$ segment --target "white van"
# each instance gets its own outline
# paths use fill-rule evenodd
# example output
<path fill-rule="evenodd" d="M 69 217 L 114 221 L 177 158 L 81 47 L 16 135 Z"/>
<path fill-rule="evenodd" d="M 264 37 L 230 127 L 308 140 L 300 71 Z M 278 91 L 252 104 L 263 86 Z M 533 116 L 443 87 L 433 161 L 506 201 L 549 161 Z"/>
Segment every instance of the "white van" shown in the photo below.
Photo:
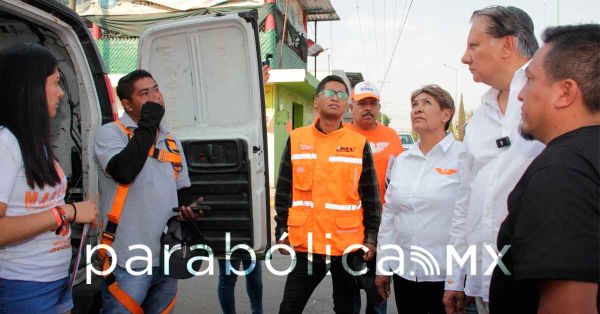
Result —
<path fill-rule="evenodd" d="M 159 84 L 165 98 L 167 123 L 182 142 L 187 161 L 194 194 L 202 197 L 211 208 L 197 224 L 216 255 L 224 253 L 226 232 L 230 233 L 232 245 L 247 244 L 260 256 L 270 247 L 270 217 L 264 97 L 256 13 L 251 11 L 227 15 L 194 17 L 155 25 L 144 31 L 140 39 L 139 67 L 151 72 Z M 2 0 L 0 4 L 0 49 L 18 42 L 36 42 L 49 49 L 58 59 L 65 96 L 61 101 L 57 118 L 52 121 L 52 139 L 56 155 L 68 178 L 67 201 L 78 201 L 98 193 L 97 170 L 92 149 L 95 132 L 101 125 L 117 119 L 114 98 L 104 66 L 90 33 L 82 19 L 75 13 L 58 2 L 39 0 Z M 72 246 L 76 248 L 81 237 L 81 227 L 74 226 Z M 90 230 L 87 243 L 96 244 L 99 230 Z M 85 279 L 78 275 L 77 282 Z"/>

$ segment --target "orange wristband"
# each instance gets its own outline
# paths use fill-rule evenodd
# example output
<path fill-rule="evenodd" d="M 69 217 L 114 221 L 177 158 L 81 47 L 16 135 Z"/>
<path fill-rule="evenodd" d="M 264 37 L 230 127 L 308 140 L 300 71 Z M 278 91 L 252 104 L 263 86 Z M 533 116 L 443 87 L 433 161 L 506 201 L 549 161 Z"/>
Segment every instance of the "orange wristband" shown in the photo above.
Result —
<path fill-rule="evenodd" d="M 63 206 L 58 206 L 54 209 L 57 209 L 58 213 L 60 214 L 61 224 L 59 228 L 55 231 L 56 234 L 62 236 L 66 236 L 69 232 L 70 231 L 69 224 L 67 220 L 67 216 L 66 213 L 62 207 Z"/>
<path fill-rule="evenodd" d="M 53 213 L 55 220 L 57 228 L 60 228 L 62 226 L 63 222 L 60 214 L 57 208 L 55 207 L 56 208 L 52 208 L 51 211 Z"/>

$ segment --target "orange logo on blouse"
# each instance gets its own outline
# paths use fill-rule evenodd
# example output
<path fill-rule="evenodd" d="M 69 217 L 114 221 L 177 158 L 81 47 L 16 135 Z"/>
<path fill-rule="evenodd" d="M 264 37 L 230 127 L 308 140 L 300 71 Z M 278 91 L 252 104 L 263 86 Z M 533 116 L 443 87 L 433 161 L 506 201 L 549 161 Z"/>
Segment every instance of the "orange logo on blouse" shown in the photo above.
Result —
<path fill-rule="evenodd" d="M 56 206 L 65 195 L 67 186 L 65 184 L 60 186 L 52 192 L 44 192 L 41 199 L 39 199 L 40 193 L 39 191 L 33 191 L 31 190 L 25 191 L 24 201 L 26 210 L 35 210 L 46 207 L 52 206 Z M 64 173 L 58 164 L 59 163 L 54 163 L 61 182 L 65 177 Z"/>
<path fill-rule="evenodd" d="M 458 170 L 457 169 L 447 168 L 435 168 L 434 170 L 438 173 L 442 175 L 452 175 L 458 172 Z"/>

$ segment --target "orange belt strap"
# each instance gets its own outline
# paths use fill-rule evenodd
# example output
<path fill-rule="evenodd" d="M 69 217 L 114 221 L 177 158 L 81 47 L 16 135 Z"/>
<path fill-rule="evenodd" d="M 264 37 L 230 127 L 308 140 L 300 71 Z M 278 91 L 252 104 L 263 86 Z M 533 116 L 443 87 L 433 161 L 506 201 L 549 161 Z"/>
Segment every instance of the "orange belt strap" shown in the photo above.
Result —
<path fill-rule="evenodd" d="M 143 308 L 128 294 L 118 286 L 117 280 L 112 283 L 112 284 L 108 285 L 107 289 L 112 296 L 124 307 L 132 314 L 143 314 L 144 312 Z"/>
<path fill-rule="evenodd" d="M 108 220 L 102 235 L 101 243 L 111 247 L 115 239 L 118 225 L 126 199 L 128 193 L 129 185 L 118 184 L 116 190 L 115 195 L 111 209 L 107 216 Z M 173 166 L 175 180 L 182 169 L 182 157 L 175 141 L 171 134 L 167 134 L 166 143 L 168 150 L 158 149 L 153 145 L 149 151 L 148 155 L 163 162 L 170 162 Z M 108 290 L 114 298 L 126 308 L 130 312 L 134 314 L 143 314 L 144 312 L 141 306 L 128 294 L 120 288 L 113 273 L 104 276 Z M 107 254 L 106 250 L 100 249 L 98 253 L 103 262 L 103 273 L 110 267 L 110 258 Z M 128 129 L 117 119 L 115 123 L 131 140 L 133 133 Z M 175 305 L 176 297 L 175 297 L 163 313 L 170 313 Z"/>
<path fill-rule="evenodd" d="M 169 305 L 160 313 L 162 314 L 167 314 L 171 313 L 175 306 L 177 297 L 177 292 L 176 294 L 173 298 Z"/>
<path fill-rule="evenodd" d="M 148 156 L 156 159 L 163 162 L 170 162 L 174 170 L 173 174 L 175 179 L 177 179 L 179 174 L 183 169 L 182 164 L 182 159 L 181 154 L 176 142 L 173 137 L 169 132 L 165 141 L 168 150 L 160 149 L 156 148 L 153 144 L 148 153 Z M 131 130 L 124 126 L 120 120 L 117 120 L 113 122 L 120 128 L 123 133 L 127 134 L 130 139 L 134 136 Z"/>

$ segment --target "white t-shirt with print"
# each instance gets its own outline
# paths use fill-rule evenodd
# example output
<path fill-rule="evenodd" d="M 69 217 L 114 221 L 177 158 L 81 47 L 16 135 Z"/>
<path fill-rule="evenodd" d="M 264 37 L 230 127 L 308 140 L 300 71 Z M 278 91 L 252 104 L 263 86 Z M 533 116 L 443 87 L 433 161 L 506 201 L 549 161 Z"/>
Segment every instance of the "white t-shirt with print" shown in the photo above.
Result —
<path fill-rule="evenodd" d="M 10 130 L 4 127 L 0 127 L 0 175 L 0 202 L 7 204 L 6 217 L 28 215 L 42 212 L 57 206 L 64 205 L 64 199 L 67 185 L 65 176 L 60 166 L 56 163 L 57 169 L 61 179 L 60 183 L 54 186 L 46 186 L 42 189 L 37 186 L 32 190 L 28 185 L 26 179 L 24 166 L 19 145 L 17 140 Z M 65 236 L 57 235 L 53 232 L 45 232 L 37 236 L 17 243 L 0 247 L 0 278 L 6 279 L 45 282 L 55 281 L 64 278 L 68 275 L 68 268 L 71 255 L 70 233 Z"/>

